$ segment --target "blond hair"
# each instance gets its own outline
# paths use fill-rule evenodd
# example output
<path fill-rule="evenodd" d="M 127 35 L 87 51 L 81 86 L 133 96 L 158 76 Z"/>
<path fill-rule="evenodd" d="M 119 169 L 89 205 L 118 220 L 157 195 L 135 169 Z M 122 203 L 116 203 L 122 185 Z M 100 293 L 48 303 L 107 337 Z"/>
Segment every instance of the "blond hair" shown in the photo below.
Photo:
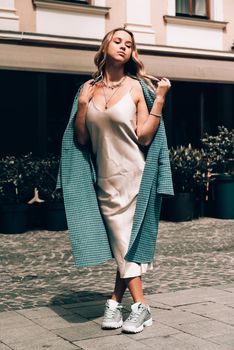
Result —
<path fill-rule="evenodd" d="M 120 27 L 115 29 L 114 29 L 107 33 L 103 39 L 99 49 L 96 54 L 94 58 L 94 62 L 98 69 L 93 75 L 94 78 L 96 78 L 103 75 L 105 71 L 105 66 L 108 46 L 112 39 L 114 35 L 117 31 L 124 31 L 130 35 L 132 40 L 132 51 L 131 56 L 129 60 L 125 65 L 124 69 L 126 74 L 128 74 L 144 80 L 154 91 L 155 87 L 151 81 L 158 81 L 158 79 L 152 76 L 146 74 L 143 62 L 140 59 L 136 47 L 135 39 L 133 33 L 125 28 Z"/>

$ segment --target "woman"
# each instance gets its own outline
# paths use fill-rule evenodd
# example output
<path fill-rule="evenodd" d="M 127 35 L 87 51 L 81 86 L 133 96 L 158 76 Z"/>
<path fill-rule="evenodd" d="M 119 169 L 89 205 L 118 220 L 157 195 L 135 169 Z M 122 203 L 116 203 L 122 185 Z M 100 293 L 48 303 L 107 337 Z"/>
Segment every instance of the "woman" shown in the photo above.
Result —
<path fill-rule="evenodd" d="M 75 258 L 82 260 L 76 264 L 84 267 L 93 264 L 91 260 L 99 254 L 95 261 L 97 263 L 107 260 L 113 255 L 117 264 L 117 270 L 115 286 L 111 299 L 107 300 L 102 325 L 103 329 L 113 329 L 121 327 L 123 331 L 133 333 L 141 332 L 144 327 L 152 324 L 150 309 L 145 303 L 142 285 L 141 275 L 152 268 L 152 258 L 154 253 L 158 219 L 160 210 L 161 194 L 173 195 L 165 135 L 161 114 L 166 94 L 171 86 L 168 79 L 164 78 L 157 82 L 157 89 L 153 86 L 151 78 L 145 74 L 143 65 L 138 56 L 133 33 L 120 27 L 106 34 L 95 57 L 95 63 L 98 69 L 93 78 L 86 82 L 76 96 L 69 124 L 64 134 L 60 175 L 61 184 L 63 188 L 68 225 L 71 237 Z M 104 242 L 104 234 L 96 234 L 94 241 L 96 248 L 90 261 L 83 261 L 81 256 L 88 250 L 85 242 L 82 250 L 82 231 L 84 223 L 77 228 L 74 224 L 74 193 L 75 187 L 74 178 L 77 174 L 71 175 L 75 159 L 80 166 L 75 169 L 85 171 L 91 171 L 95 185 L 95 195 L 97 199 L 97 204 L 107 232 L 107 238 Z M 127 287 L 130 292 L 134 302 L 130 316 L 123 322 L 120 303 Z M 82 202 L 82 193 L 88 192 L 88 199 L 93 193 L 93 189 L 87 190 L 87 182 L 77 194 Z M 160 190 L 160 177 L 166 175 L 168 189 Z M 100 219 L 87 216 L 86 231 L 92 223 L 97 224 Z M 89 209 L 96 200 L 94 198 L 86 207 L 85 213 L 89 212 L 93 217 L 94 209 Z M 153 236 L 147 226 L 156 217 Z M 79 183 L 85 177 L 88 182 L 87 176 L 83 173 L 79 174 Z M 75 133 L 75 142 L 71 143 L 72 129 Z M 154 167 L 149 159 L 156 154 Z M 147 93 L 153 102 L 147 105 Z M 98 240 L 103 241 L 97 249 Z M 106 253 L 109 244 L 111 252 Z M 80 231 L 75 235 L 73 234 L 75 230 Z M 154 187 L 158 192 L 152 191 Z M 143 210 L 141 204 L 146 207 Z M 88 240 L 91 235 L 87 234 Z M 92 243 L 87 246 L 93 247 Z"/>

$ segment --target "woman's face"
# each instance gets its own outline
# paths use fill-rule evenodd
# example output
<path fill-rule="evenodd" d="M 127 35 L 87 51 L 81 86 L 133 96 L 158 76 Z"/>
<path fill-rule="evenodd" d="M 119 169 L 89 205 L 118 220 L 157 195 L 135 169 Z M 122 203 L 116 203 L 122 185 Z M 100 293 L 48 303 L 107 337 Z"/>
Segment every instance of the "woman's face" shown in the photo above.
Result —
<path fill-rule="evenodd" d="M 132 53 L 132 49 L 133 45 L 131 35 L 126 32 L 121 30 L 115 32 L 108 46 L 107 51 L 107 59 L 112 59 L 110 60 L 115 61 L 124 64 L 129 61 L 130 58 Z"/>

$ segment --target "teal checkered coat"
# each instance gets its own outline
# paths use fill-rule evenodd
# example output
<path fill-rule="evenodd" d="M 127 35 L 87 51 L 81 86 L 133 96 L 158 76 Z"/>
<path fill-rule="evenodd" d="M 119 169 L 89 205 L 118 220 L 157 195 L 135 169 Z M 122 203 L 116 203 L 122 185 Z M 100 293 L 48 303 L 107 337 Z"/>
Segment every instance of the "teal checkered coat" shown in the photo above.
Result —
<path fill-rule="evenodd" d="M 74 130 L 74 122 L 77 110 L 79 89 L 74 100 L 69 121 L 63 137 L 61 158 L 57 184 L 57 188 L 63 188 L 64 200 L 70 240 L 76 266 L 87 266 L 99 264 L 105 262 L 113 257 L 103 219 L 100 212 L 95 189 L 96 185 L 96 175 L 92 160 L 92 154 L 90 145 L 80 146 L 76 141 Z M 164 195 L 173 195 L 173 188 L 167 143 L 163 119 L 161 118 L 159 127 L 149 148 L 147 153 L 145 166 L 138 195 L 131 236 L 129 247 L 125 259 L 137 263 L 147 263 L 153 261 L 155 249 L 161 205 L 161 197 Z M 151 110 L 154 101 L 154 97 L 152 93 L 144 82 L 140 81 L 149 111 Z"/>

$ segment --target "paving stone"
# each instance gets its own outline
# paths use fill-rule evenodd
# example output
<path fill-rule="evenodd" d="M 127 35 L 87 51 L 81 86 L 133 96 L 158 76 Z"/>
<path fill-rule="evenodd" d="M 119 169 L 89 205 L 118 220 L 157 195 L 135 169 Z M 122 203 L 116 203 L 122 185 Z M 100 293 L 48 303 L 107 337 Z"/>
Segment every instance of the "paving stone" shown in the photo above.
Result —
<path fill-rule="evenodd" d="M 216 289 L 221 289 L 227 291 L 229 291 L 229 289 L 234 289 L 234 283 L 227 283 L 224 285 L 218 285 L 212 286 Z M 231 292 L 233 292 L 232 290 Z"/>
<path fill-rule="evenodd" d="M 100 326 L 101 326 L 102 320 L 103 320 L 103 316 L 95 318 L 93 318 L 92 321 Z"/>
<path fill-rule="evenodd" d="M 84 317 L 89 318 L 94 318 L 103 316 L 104 309 L 104 305 L 98 305 L 96 306 L 88 306 L 86 309 L 85 307 L 73 308 L 73 312 L 74 312 Z"/>
<path fill-rule="evenodd" d="M 34 319 L 34 322 L 39 325 L 49 330 L 55 330 L 55 329 L 71 327 L 77 325 L 78 325 L 81 323 L 87 322 L 87 319 L 83 318 L 78 315 L 67 315 L 65 318 L 60 316 L 54 317 L 42 318 Z"/>
<path fill-rule="evenodd" d="M 121 334 L 119 335 L 107 336 L 104 338 L 98 338 L 86 340 L 78 341 L 73 344 L 75 344 L 81 347 L 82 349 L 87 350 L 130 350 L 128 349 L 137 350 L 149 350 L 149 347 L 126 336 Z"/>
<path fill-rule="evenodd" d="M 229 310 L 222 310 L 211 313 L 209 313 L 208 317 L 212 319 L 226 323 L 230 325 L 234 326 L 234 310 L 233 308 L 229 308 Z M 234 332 L 234 329 L 233 330 Z"/>
<path fill-rule="evenodd" d="M 27 342 L 36 341 L 36 339 L 42 339 L 40 338 L 46 339 L 55 338 L 55 337 L 52 333 L 37 325 L 33 324 L 31 326 L 23 327 L 19 327 L 17 323 L 14 327 L 6 329 L 2 332 L 0 334 L 0 340 L 4 343 L 10 346 L 17 343 L 21 345 Z"/>
<path fill-rule="evenodd" d="M 175 293 L 170 293 L 160 294 L 156 296 L 148 296 L 149 301 L 150 299 L 150 303 L 153 307 L 155 302 L 157 303 L 159 302 L 165 305 L 172 306 L 177 307 L 175 306 L 180 306 L 189 304 L 198 303 L 204 301 L 204 298 L 202 297 L 197 296 L 193 294 L 194 295 L 179 294 L 181 293 L 173 292 Z M 152 303 L 151 301 L 152 299 Z"/>
<path fill-rule="evenodd" d="M 11 350 L 13 349 L 4 344 L 0 342 L 0 350 Z"/>
<path fill-rule="evenodd" d="M 228 301 L 225 305 L 229 307 L 230 307 L 234 308 L 234 302 L 232 302 Z"/>
<path fill-rule="evenodd" d="M 216 336 L 221 335 L 232 334 L 234 331 L 234 327 L 228 325 L 214 320 L 206 320 L 208 321 L 204 321 L 193 323 L 178 325 L 173 326 L 177 329 L 182 330 L 183 332 L 191 334 L 201 338 L 207 338 Z"/>
<path fill-rule="evenodd" d="M 151 296 L 151 299 L 148 298 L 148 296 L 146 296 L 146 304 L 149 304 L 154 310 L 161 311 L 161 310 L 168 311 L 173 309 L 174 308 L 168 305 L 166 305 L 162 303 L 160 303 L 153 299 L 157 298 L 158 294 L 155 294 Z"/>
<path fill-rule="evenodd" d="M 72 308 L 72 312 L 75 313 L 79 314 L 79 315 L 88 319 L 93 319 L 96 323 L 98 318 L 98 320 L 102 319 L 104 312 L 105 303 L 102 302 L 95 305 L 94 301 L 92 304 L 84 302 L 85 303 L 79 304 L 79 306 L 78 307 L 74 307 Z M 129 314 L 129 313 L 131 309 L 131 304 L 125 304 L 127 303 L 126 299 L 122 304 L 123 307 L 122 312 L 124 315 Z M 87 308 L 86 306 L 87 303 Z"/>
<path fill-rule="evenodd" d="M 62 308 L 69 309 L 80 308 L 84 307 L 86 308 L 91 306 L 95 306 L 102 305 L 104 307 L 106 300 L 93 300 L 91 301 L 87 301 L 71 304 L 66 304 L 61 306 Z"/>
<path fill-rule="evenodd" d="M 217 303 L 224 305 L 231 306 L 233 307 L 234 303 L 234 293 L 228 293 L 227 291 L 227 295 L 218 295 L 215 297 L 211 297 L 213 298 L 211 299 Z"/>
<path fill-rule="evenodd" d="M 76 350 L 80 349 L 76 346 L 58 337 L 53 337 L 55 338 L 45 339 L 32 339 L 29 341 L 23 343 L 15 344 L 12 345 L 12 349 L 15 350 L 43 350 L 47 349 L 52 350 Z"/>
<path fill-rule="evenodd" d="M 14 311 L 3 311 L 0 313 L 1 317 L 0 320 L 2 320 L 10 318 L 17 316 L 18 316 L 18 313 Z"/>
<path fill-rule="evenodd" d="M 210 350 L 233 350 L 228 346 L 224 345 L 219 345 L 205 341 L 200 341 L 200 339 L 196 337 L 197 338 L 194 337 L 193 341 L 187 342 L 184 341 L 183 337 L 176 339 L 176 336 L 172 335 L 168 336 L 162 337 L 158 337 L 147 339 L 142 340 L 142 343 L 156 350 Z"/>
<path fill-rule="evenodd" d="M 142 340 L 141 342 L 146 345 L 150 347 L 152 349 L 163 350 L 167 349 L 165 350 L 198 350 L 198 347 L 197 347 L 193 345 L 186 344 L 186 346 L 180 341 L 169 335 L 170 336 L 164 336 L 151 338 Z"/>
<path fill-rule="evenodd" d="M 154 302 L 159 302 L 167 305 L 176 307 L 189 304 L 195 304 L 200 303 L 205 301 L 209 302 L 210 301 L 222 300 L 228 299 L 233 300 L 233 295 L 230 293 L 225 291 L 207 287 L 201 287 L 203 288 L 198 288 L 196 293 L 194 293 L 193 289 L 188 290 L 178 291 L 160 294 L 147 296 L 152 306 L 154 306 Z"/>
<path fill-rule="evenodd" d="M 200 339 L 199 337 L 193 336 L 190 335 L 182 332 L 172 335 L 172 338 L 174 338 L 181 341 L 184 344 L 185 348 L 186 349 L 187 349 L 187 345 L 197 347 L 201 350 L 232 350 L 229 346 L 225 346 L 223 347 L 218 344 L 214 344 L 214 342 L 212 342 L 212 338 L 206 339 Z"/>
<path fill-rule="evenodd" d="M 173 310 L 165 311 L 156 311 L 153 309 L 151 309 L 152 311 L 153 318 L 157 320 L 158 322 L 173 326 L 176 325 L 184 324 L 202 321 L 204 320 L 204 317 L 198 315 L 192 314 L 188 312 L 174 309 Z"/>
<path fill-rule="evenodd" d="M 149 327 L 145 327 L 143 332 L 142 332 L 135 334 L 128 334 L 128 338 L 129 337 L 135 340 L 139 340 L 147 338 L 150 338 L 158 336 L 167 336 L 180 332 L 179 330 L 174 328 L 167 325 L 162 324 L 158 322 L 153 322 L 153 325 Z"/>
<path fill-rule="evenodd" d="M 120 329 L 114 330 L 105 330 L 107 331 L 102 330 L 100 326 L 95 323 L 95 322 L 90 321 L 85 323 L 81 323 L 77 326 L 68 327 L 66 328 L 53 330 L 53 333 L 58 335 L 63 338 L 71 342 L 74 342 L 79 340 L 96 338 L 99 337 L 103 337 L 116 334 L 120 334 L 121 330 Z"/>
<path fill-rule="evenodd" d="M 225 334 L 225 336 L 221 335 L 223 336 L 218 336 L 210 337 L 209 340 L 215 343 L 220 344 L 225 344 L 231 346 L 232 346 L 232 350 L 234 349 L 234 332 L 231 334 Z"/>
<path fill-rule="evenodd" d="M 59 315 L 59 316 L 72 315 L 72 311 L 68 309 L 64 309 L 63 307 L 57 306 L 53 306 L 49 307 L 42 307 L 31 309 L 17 310 L 17 313 L 21 314 L 30 319 L 35 319 L 49 317 L 53 317 Z"/>
<path fill-rule="evenodd" d="M 26 318 L 16 313 L 14 314 L 10 314 L 8 318 L 6 314 L 2 317 L 1 313 L 0 316 L 0 328 L 1 332 L 2 332 L 7 329 L 11 329 L 12 328 L 12 324 L 19 325 L 19 327 L 23 327 L 32 325 L 32 322 Z"/>
<path fill-rule="evenodd" d="M 229 311 L 230 309 L 230 307 L 222 305 L 223 304 L 217 304 L 213 301 L 211 302 L 196 303 L 194 304 L 186 305 L 178 307 L 179 310 L 190 311 L 188 312 L 194 313 L 200 315 L 208 316 L 214 313 L 215 312 L 219 312 L 219 311 L 224 313 Z"/>

